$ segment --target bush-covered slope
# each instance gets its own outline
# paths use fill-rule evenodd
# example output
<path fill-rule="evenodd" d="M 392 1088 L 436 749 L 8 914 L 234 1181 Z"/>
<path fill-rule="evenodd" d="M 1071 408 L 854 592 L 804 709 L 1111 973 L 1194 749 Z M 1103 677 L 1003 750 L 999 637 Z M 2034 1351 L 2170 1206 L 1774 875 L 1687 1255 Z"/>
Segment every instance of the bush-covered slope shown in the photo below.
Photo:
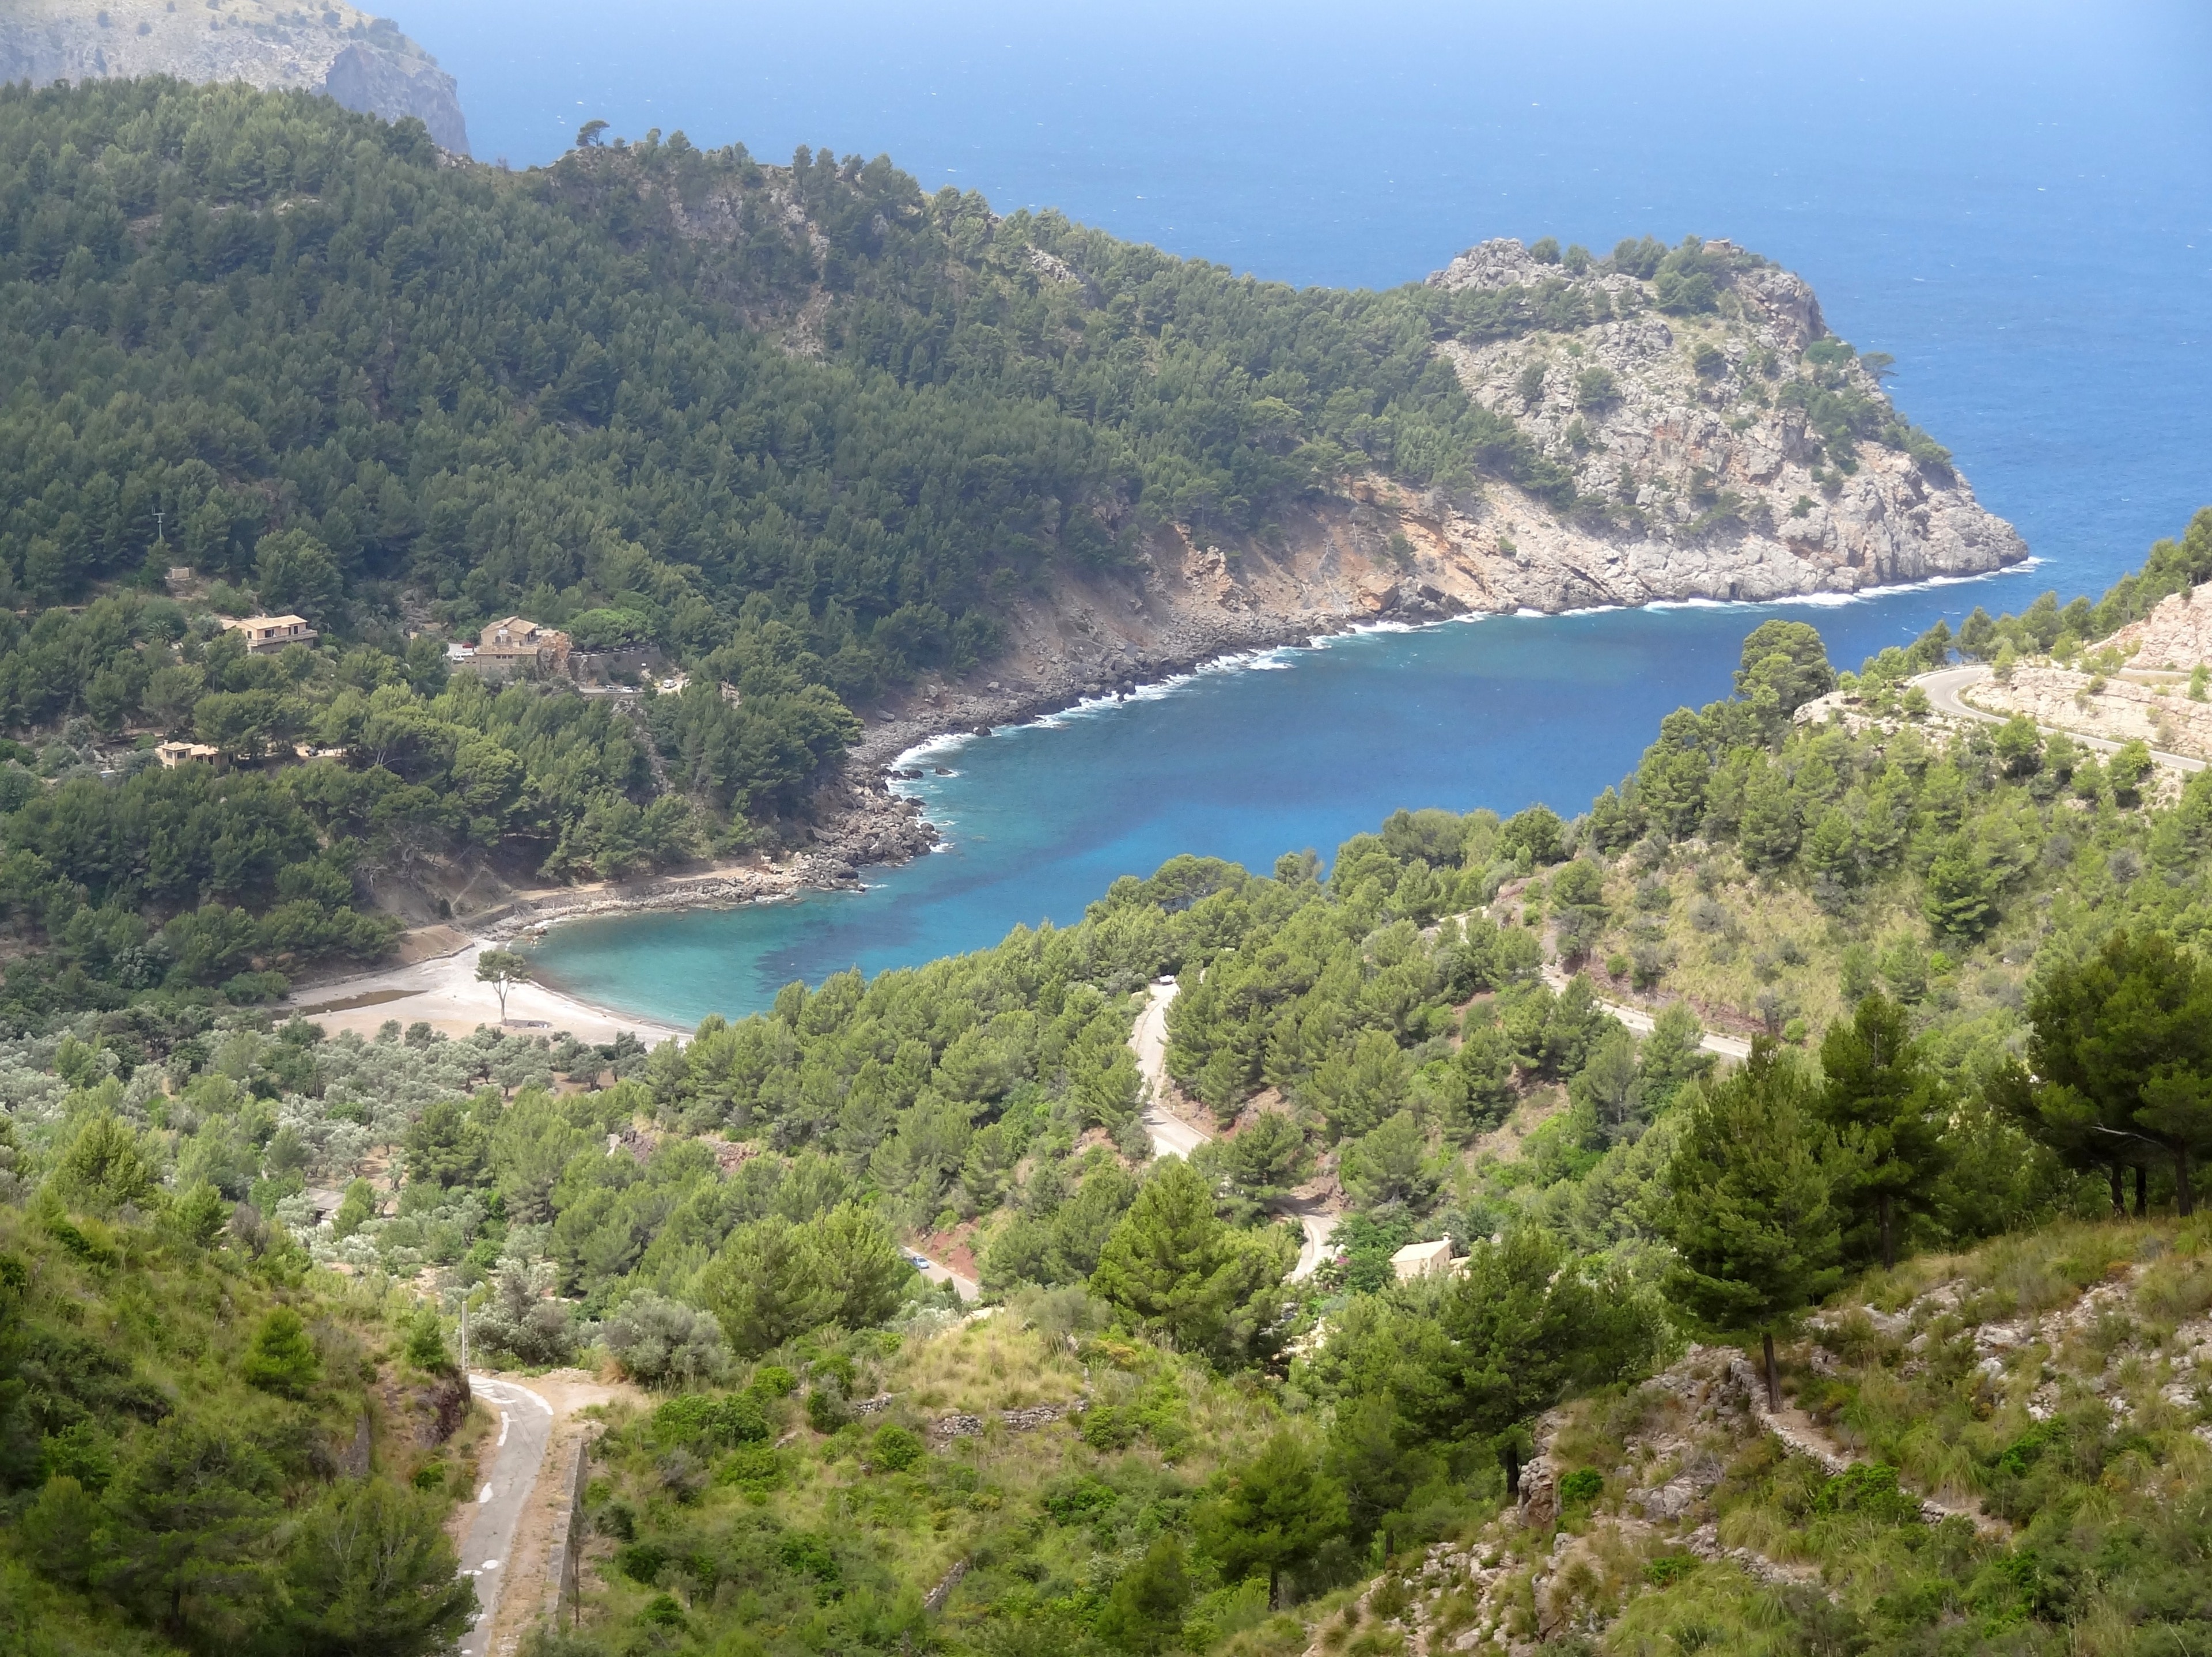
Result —
<path fill-rule="evenodd" d="M 927 672 L 969 669 L 1001 648 L 1009 601 L 1121 563 L 1154 527 L 1265 540 L 1288 506 L 1362 474 L 1457 489 L 1487 473 L 1600 528 L 1620 503 L 1592 496 L 1509 417 L 1472 400 L 1437 345 L 1495 341 L 1643 311 L 1711 309 L 1718 281 L 1764 262 L 1721 246 L 1628 244 L 1595 268 L 1582 251 L 1503 286 L 1295 290 L 947 190 L 930 197 L 890 163 L 802 150 L 786 168 L 684 141 L 580 144 L 554 167 L 519 175 L 442 156 L 415 122 L 390 126 L 310 97 L 150 81 L 0 93 L 0 727 L 60 799 L 10 828 L 7 904 L 43 953 L 9 999 L 28 1013 L 231 984 L 246 1001 L 299 966 L 382 946 L 361 888 L 457 862 L 552 879 L 618 876 L 738 846 L 799 810 L 860 728 L 848 709 Z M 691 671 L 684 692 L 622 712 L 536 685 L 487 697 L 446 685 L 439 642 L 517 609 L 593 647 L 652 643 Z M 282 783 L 131 780 L 108 795 L 68 779 L 145 766 L 161 737 L 202 743 L 230 766 L 283 765 Z M 322 631 L 318 647 L 247 659 L 219 623 L 254 606 L 301 615 Z M 267 856 L 218 855 L 230 796 L 252 797 L 302 870 L 279 889 Z M 1910 444 L 1875 389 L 1826 442 Z M 1841 369 L 1808 358 L 1783 377 L 1808 398 Z M 141 599 L 179 564 L 204 584 Z M 9 769 L 0 805 L 21 805 L 35 780 Z M 182 839 L 174 858 L 151 859 L 149 835 Z"/>
<path fill-rule="evenodd" d="M 1272 502 L 1333 477 L 1352 447 L 1419 478 L 1491 457 L 1512 468 L 1536 464 L 1506 423 L 1474 407 L 1427 346 L 1461 303 L 1434 291 L 1296 293 L 1027 215 L 1003 221 L 951 191 L 929 199 L 890 164 L 807 155 L 785 170 L 682 143 L 574 151 L 553 169 L 520 176 L 443 163 L 411 123 L 389 128 L 312 100 L 148 82 L 8 94 L 0 124 L 0 257 L 11 484 L 1 545 L 19 590 L 52 600 L 139 570 L 164 513 L 164 555 L 266 587 L 262 537 L 299 528 L 317 549 L 282 572 L 286 601 L 336 611 L 349 593 L 380 610 L 393 579 L 423 588 L 465 623 L 520 601 L 552 621 L 605 604 L 640 609 L 665 643 L 703 654 L 775 622 L 788 624 L 840 690 L 989 644 L 994 583 L 1049 578 L 1055 558 L 1103 559 L 1127 511 L 1257 524 Z M 1521 294 L 1469 300 L 1490 327 L 1534 326 L 1541 308 Z M 746 326 L 804 317 L 797 342 Z M 1050 248 L 1082 258 L 1079 278 Z"/>
<path fill-rule="evenodd" d="M 406 1349 L 433 1372 L 407 1366 L 379 1299 L 307 1284 L 297 1244 L 204 1185 L 163 1191 L 136 1132 L 98 1117 L 54 1161 L 35 1194 L 12 1167 L 0 1216 L 0 1649 L 58 1656 L 108 1652 L 424 1653 L 451 1648 L 476 1605 L 441 1524 L 468 1471 L 449 1480 L 437 1447 L 466 1402 L 432 1330 Z M 419 1435 L 417 1416 L 439 1421 L 444 1431 Z"/>
<path fill-rule="evenodd" d="M 1540 1416 L 1514 1494 L 1486 1441 L 1392 1439 L 1391 1384 L 1439 1372 L 1437 1351 L 1404 1347 L 1370 1366 L 1365 1389 L 1249 1390 L 1129 1341 L 1083 1329 L 1075 1296 L 1027 1296 L 986 1323 L 923 1316 L 888 1334 L 802 1350 L 806 1390 L 772 1364 L 733 1393 L 687 1395 L 622 1420 L 599 1448 L 587 1500 L 601 1581 L 579 1635 L 542 1640 L 542 1652 L 901 1648 L 988 1652 L 1517 1653 L 2180 1651 L 2208 1626 L 2200 1569 L 2208 1521 L 2205 1369 L 2212 1280 L 2201 1226 L 2113 1221 L 2056 1225 L 1869 1275 L 1844 1288 L 1784 1350 L 1784 1410 L 1771 1415 L 1752 1368 L 1726 1348 L 1703 1347 Z M 1496 1307 L 1496 1278 L 1480 1292 L 1409 1284 L 1386 1297 L 1402 1319 Z M 1456 1323 L 1466 1348 L 1496 1336 L 1496 1318 Z"/>

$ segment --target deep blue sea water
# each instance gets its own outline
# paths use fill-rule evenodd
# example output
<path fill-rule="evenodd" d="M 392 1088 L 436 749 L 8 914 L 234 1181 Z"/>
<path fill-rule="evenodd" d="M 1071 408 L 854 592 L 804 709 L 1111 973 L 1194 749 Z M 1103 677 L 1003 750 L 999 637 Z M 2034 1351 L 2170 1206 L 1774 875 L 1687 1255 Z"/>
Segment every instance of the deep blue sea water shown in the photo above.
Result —
<path fill-rule="evenodd" d="M 2212 11 L 2196 0 L 1775 7 L 1770 3 L 1196 3 L 729 6 L 690 0 L 447 0 L 398 20 L 458 76 L 477 154 L 543 163 L 593 116 L 632 136 L 654 126 L 779 160 L 799 143 L 891 156 L 931 187 L 979 188 L 1000 207 L 1052 205 L 1120 234 L 1287 282 L 1382 285 L 1417 278 L 1484 236 L 1553 235 L 1603 250 L 1622 235 L 1729 235 L 1807 276 L 1838 332 L 1897 357 L 1899 403 L 1953 449 L 1985 503 L 2020 527 L 2041 563 L 2033 575 L 1780 612 L 1814 618 L 1844 663 L 1978 603 L 2014 608 L 2044 587 L 2097 592 L 2212 496 Z M 1265 863 L 1283 850 L 1330 846 L 1404 804 L 1577 807 L 1632 765 L 1664 710 L 1724 692 L 1741 636 L 1768 611 L 1723 606 L 1480 624 L 1345 640 L 1275 660 L 1283 671 L 1209 673 L 1162 697 L 965 745 L 926 790 L 954 846 L 852 896 L 725 914 L 629 919 L 562 928 L 542 954 L 547 970 L 581 992 L 639 1011 L 685 1018 L 760 1007 L 787 978 L 910 962 L 993 941 L 1017 922 L 1072 921 L 1110 879 L 1189 850 Z"/>

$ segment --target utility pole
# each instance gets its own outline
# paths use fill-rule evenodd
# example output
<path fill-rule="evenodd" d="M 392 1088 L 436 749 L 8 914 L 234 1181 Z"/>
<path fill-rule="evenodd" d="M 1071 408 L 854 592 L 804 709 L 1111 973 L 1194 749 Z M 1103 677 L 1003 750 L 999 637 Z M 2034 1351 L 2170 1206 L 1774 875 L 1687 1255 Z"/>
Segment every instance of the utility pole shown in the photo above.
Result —
<path fill-rule="evenodd" d="M 469 1351 L 468 1302 L 467 1290 L 465 1286 L 461 1298 L 459 1330 L 461 1370 L 465 1380 L 468 1374 L 470 1367 Z"/>

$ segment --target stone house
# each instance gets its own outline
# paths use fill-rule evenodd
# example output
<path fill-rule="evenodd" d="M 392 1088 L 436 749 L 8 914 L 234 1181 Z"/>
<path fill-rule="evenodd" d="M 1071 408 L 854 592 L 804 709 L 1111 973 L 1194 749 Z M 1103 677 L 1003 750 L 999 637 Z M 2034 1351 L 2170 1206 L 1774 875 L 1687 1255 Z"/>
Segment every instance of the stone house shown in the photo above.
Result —
<path fill-rule="evenodd" d="M 223 620 L 225 629 L 242 632 L 249 654 L 273 654 L 295 643 L 313 645 L 319 633 L 305 618 L 289 613 L 277 616 L 260 615 Z"/>
<path fill-rule="evenodd" d="M 158 744 L 155 751 L 161 766 L 165 769 L 173 769 L 188 761 L 198 759 L 216 764 L 222 758 L 222 750 L 211 745 L 179 740 L 170 740 Z"/>
<path fill-rule="evenodd" d="M 485 624 L 474 648 L 458 646 L 448 649 L 450 664 L 487 678 L 501 679 L 533 676 L 568 676 L 572 669 L 572 643 L 568 634 L 515 615 Z"/>

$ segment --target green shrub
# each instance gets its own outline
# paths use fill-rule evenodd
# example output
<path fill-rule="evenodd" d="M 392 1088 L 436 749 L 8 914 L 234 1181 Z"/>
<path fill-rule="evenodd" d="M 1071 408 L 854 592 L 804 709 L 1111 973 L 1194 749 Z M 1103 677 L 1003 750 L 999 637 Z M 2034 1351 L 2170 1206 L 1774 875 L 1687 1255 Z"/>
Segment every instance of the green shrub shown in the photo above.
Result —
<path fill-rule="evenodd" d="M 657 1408 L 651 1416 L 647 1436 L 659 1447 L 729 1446 L 763 1442 L 771 1435 L 769 1422 L 759 1399 L 746 1392 L 720 1394 L 691 1393 L 672 1398 Z"/>
<path fill-rule="evenodd" d="M 1562 1506 L 1592 1501 L 1603 1490 L 1604 1477 L 1595 1469 L 1583 1467 L 1566 1475 L 1559 1480 L 1558 1489 Z"/>
<path fill-rule="evenodd" d="M 907 1428 L 892 1423 L 880 1427 L 873 1436 L 868 1459 L 877 1470 L 888 1472 L 902 1472 L 921 1459 L 927 1448 L 920 1436 Z"/>
<path fill-rule="evenodd" d="M 763 1444 L 740 1447 L 724 1458 L 715 1469 L 714 1478 L 716 1484 L 735 1488 L 750 1495 L 763 1496 L 781 1486 L 785 1477 L 782 1457 L 771 1447 Z"/>
<path fill-rule="evenodd" d="M 1920 1514 L 1920 1500 L 1898 1488 L 1896 1468 L 1885 1464 L 1858 1464 L 1826 1480 L 1814 1496 L 1813 1510 L 1822 1514 L 1854 1514 L 1893 1525 L 1917 1521 Z"/>
<path fill-rule="evenodd" d="M 1084 1411 L 1078 1431 L 1084 1441 L 1092 1448 L 1103 1453 L 1121 1450 L 1136 1440 L 1139 1428 L 1128 1411 L 1116 1406 L 1098 1404 Z"/>
<path fill-rule="evenodd" d="M 781 1364 L 762 1365 L 754 1374 L 748 1388 L 763 1397 L 780 1399 L 787 1397 L 797 1388 L 797 1378 L 790 1369 Z"/>
<path fill-rule="evenodd" d="M 654 1542 L 634 1542 L 618 1548 L 614 1554 L 615 1567 L 624 1575 L 643 1586 L 652 1587 L 669 1563 L 670 1556 L 665 1549 Z"/>
<path fill-rule="evenodd" d="M 1646 1581 L 1655 1587 L 1663 1589 L 1670 1587 L 1686 1577 L 1697 1569 L 1700 1562 L 1696 1556 L 1689 1554 L 1662 1554 L 1647 1560 L 1643 1568 L 1643 1575 Z"/>
<path fill-rule="evenodd" d="M 321 1366 L 298 1313 L 288 1307 L 279 1307 L 270 1313 L 256 1332 L 242 1366 L 242 1374 L 246 1382 L 258 1389 L 295 1400 L 303 1399 L 321 1377 Z"/>

